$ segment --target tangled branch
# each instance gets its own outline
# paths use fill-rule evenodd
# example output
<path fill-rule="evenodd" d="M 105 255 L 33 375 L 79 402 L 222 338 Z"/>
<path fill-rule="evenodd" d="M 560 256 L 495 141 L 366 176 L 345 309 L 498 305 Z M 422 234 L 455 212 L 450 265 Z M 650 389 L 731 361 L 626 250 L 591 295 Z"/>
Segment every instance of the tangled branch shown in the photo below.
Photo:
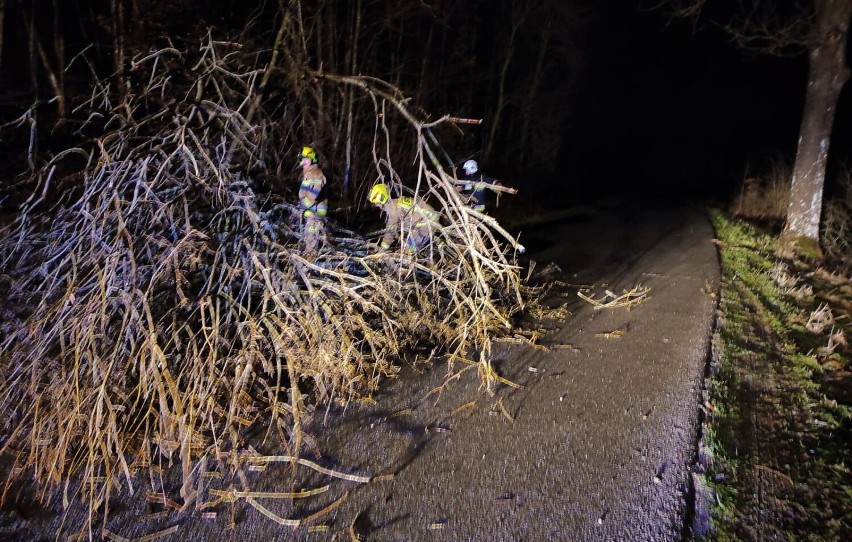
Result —
<path fill-rule="evenodd" d="M 232 474 L 243 472 L 247 434 L 259 426 L 278 431 L 275 442 L 296 465 L 305 443 L 304 420 L 310 404 L 352 401 L 375 390 L 383 378 L 396 373 L 395 359 L 406 349 L 426 342 L 455 360 L 476 351 L 484 386 L 490 391 L 503 380 L 488 363 L 492 337 L 511 327 L 511 318 L 526 302 L 512 247 L 520 246 L 493 218 L 468 208 L 455 187 L 455 180 L 430 129 L 439 121 L 425 122 L 409 111 L 401 92 L 376 79 L 315 74 L 322 81 L 355 87 L 368 96 L 376 119 L 372 148 L 376 170 L 400 191 L 431 200 L 443 215 L 430 244 L 418 253 L 374 253 L 370 239 L 344 229 L 329 218 L 329 240 L 320 255 L 306 257 L 286 194 L 264 191 L 255 171 L 282 172 L 299 122 L 291 115 L 274 121 L 269 111 L 288 111 L 286 104 L 265 104 L 258 93 L 264 71 L 254 66 L 236 43 L 207 40 L 193 53 L 167 48 L 136 59 L 121 102 L 115 104 L 108 84 L 97 84 L 87 102 L 77 107 L 80 144 L 54 157 L 32 175 L 36 186 L 15 222 L 0 232 L 8 316 L 0 351 L 0 408 L 5 415 L 0 437 L 0 451 L 13 459 L 6 487 L 25 472 L 34 474 L 45 499 L 53 488 L 73 489 L 89 505 L 90 520 L 101 505 L 107 518 L 110 498 L 121 486 L 133 492 L 138 470 L 166 461 L 180 465 L 182 507 L 200 498 L 198 478 L 208 457 L 224 459 Z M 415 137 L 413 182 L 403 183 L 393 166 L 391 144 L 405 129 Z M 403 120 L 391 126 L 388 107 Z M 252 496 L 242 477 L 242 487 L 237 494 Z"/>

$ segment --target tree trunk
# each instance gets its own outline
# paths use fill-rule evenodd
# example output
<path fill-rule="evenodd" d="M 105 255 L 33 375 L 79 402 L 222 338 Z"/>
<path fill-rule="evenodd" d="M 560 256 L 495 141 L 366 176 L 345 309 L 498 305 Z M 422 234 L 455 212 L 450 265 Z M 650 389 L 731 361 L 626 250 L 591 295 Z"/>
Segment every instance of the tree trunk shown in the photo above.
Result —
<path fill-rule="evenodd" d="M 0 0 L 0 75 L 2 72 L 2 57 L 4 37 L 3 28 L 4 30 L 5 12 L 5 0 Z"/>
<path fill-rule="evenodd" d="M 505 47 L 505 56 L 502 63 L 499 76 L 498 86 L 497 101 L 492 119 L 490 119 L 490 128 L 483 155 L 486 161 L 490 159 L 494 148 L 497 135 L 497 130 L 500 123 L 502 113 L 507 105 L 506 92 L 506 85 L 508 72 L 515 50 L 515 40 L 523 21 L 522 17 L 512 18 L 511 25 L 511 31 L 508 39 L 508 43 Z"/>
<path fill-rule="evenodd" d="M 818 243 L 823 190 L 830 138 L 837 100 L 842 88 L 849 76 L 845 61 L 845 52 L 848 28 L 852 11 L 852 0 L 815 0 L 814 36 L 816 41 L 809 51 L 809 73 L 806 97 L 788 207 L 787 218 L 783 240 L 794 241 L 804 238 Z"/>
<path fill-rule="evenodd" d="M 551 24 L 552 19 L 548 18 L 544 21 L 539 38 L 539 47 L 534 69 L 531 76 L 528 90 L 525 99 L 527 106 L 522 109 L 521 117 L 522 121 L 518 142 L 518 150 L 521 162 L 526 162 L 531 158 L 537 161 L 541 158 L 532 148 L 530 144 L 532 119 L 535 112 L 533 105 L 537 103 L 537 91 L 541 85 L 545 69 L 545 62 L 549 44 Z"/>
<path fill-rule="evenodd" d="M 125 28 L 124 7 L 123 0 L 112 0 L 110 5 L 111 9 L 113 38 L 113 61 L 115 72 L 117 78 L 120 96 L 123 100 L 127 93 L 126 79 L 124 74 L 125 54 Z"/>
<path fill-rule="evenodd" d="M 56 65 L 54 89 L 56 93 L 57 101 L 57 107 L 59 119 L 62 120 L 67 117 L 67 106 L 65 78 L 65 47 L 64 34 L 62 26 L 63 19 L 59 0 L 53 0 L 53 28 L 54 34 L 53 39 L 54 53 L 56 60 Z M 44 66 L 49 70 L 50 66 Z"/>
<path fill-rule="evenodd" d="M 33 94 L 34 100 L 38 100 L 39 94 L 38 69 L 35 29 L 35 1 L 30 1 L 29 9 L 24 6 L 23 1 L 19 0 L 20 9 L 27 35 L 28 60 L 31 90 Z"/>
<path fill-rule="evenodd" d="M 353 145 L 354 131 L 354 87 L 350 87 L 346 99 L 346 113 L 347 119 L 345 145 L 345 162 L 343 180 L 343 196 L 349 201 L 354 202 L 353 192 L 350 187 L 352 168 Z M 357 75 L 359 67 L 358 60 L 358 45 L 360 38 L 362 7 L 361 0 L 358 0 L 354 6 L 355 13 L 353 18 L 354 24 L 351 29 L 349 70 L 352 75 Z"/>

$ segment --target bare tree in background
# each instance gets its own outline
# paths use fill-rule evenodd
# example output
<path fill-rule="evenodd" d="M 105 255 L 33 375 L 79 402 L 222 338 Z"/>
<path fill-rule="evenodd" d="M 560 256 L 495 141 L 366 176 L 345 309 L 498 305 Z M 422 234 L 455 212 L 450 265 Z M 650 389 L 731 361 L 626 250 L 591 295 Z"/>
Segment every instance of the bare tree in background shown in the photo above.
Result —
<path fill-rule="evenodd" d="M 483 34 L 485 39 L 491 39 L 491 65 L 479 75 L 481 81 L 488 81 L 490 90 L 479 98 L 472 96 L 472 102 L 484 98 L 488 104 L 485 116 L 487 131 L 483 137 L 483 160 L 492 161 L 501 156 L 511 156 L 518 162 L 533 163 L 545 169 L 554 169 L 562 143 L 562 134 L 571 110 L 568 99 L 580 64 L 580 33 L 583 11 L 578 3 L 555 0 L 533 0 L 521 4 L 514 2 L 495 3 L 492 9 L 500 14 L 498 28 Z"/>
<path fill-rule="evenodd" d="M 4 35 L 5 11 L 5 0 L 0 0 L 0 68 L 2 68 L 2 64 L 3 40 Z"/>
<path fill-rule="evenodd" d="M 7 26 L 0 36 L 0 52 L 5 52 L 3 69 L 8 75 L 10 54 L 19 43 L 26 55 L 18 63 L 28 65 L 21 73 L 30 74 L 30 93 L 52 117 L 64 118 L 85 96 L 89 69 L 114 78 L 113 90 L 124 90 L 134 55 L 170 44 L 179 47 L 187 40 L 194 42 L 205 27 L 213 26 L 215 35 L 232 35 L 243 44 L 298 52 L 296 60 L 278 54 L 263 81 L 261 98 L 280 99 L 275 79 L 294 77 L 293 61 L 307 60 L 306 64 L 323 73 L 367 75 L 380 78 L 407 93 L 421 113 L 441 111 L 465 118 L 483 119 L 481 126 L 468 128 L 439 128 L 457 139 L 448 148 L 456 161 L 475 156 L 496 166 L 532 161 L 541 170 L 554 169 L 570 109 L 567 105 L 579 59 L 580 3 L 561 0 L 533 0 L 521 7 L 506 0 L 436 0 L 428 3 L 405 0 L 279 0 L 251 6 L 237 0 L 225 0 L 210 5 L 200 0 L 113 0 L 92 3 L 85 0 L 0 0 L 0 19 L 25 23 L 20 31 Z M 341 192 L 350 203 L 363 200 L 362 186 L 373 181 L 372 158 L 357 153 L 357 134 L 370 129 L 372 105 L 350 88 L 340 97 L 339 89 L 302 83 L 294 87 L 306 90 L 296 102 L 304 114 L 298 131 L 322 151 L 343 183 Z"/>
<path fill-rule="evenodd" d="M 28 6 L 21 3 L 22 18 L 28 38 L 30 61 L 31 83 L 34 93 L 38 95 L 38 70 L 36 58 L 40 60 L 57 104 L 57 115 L 60 120 L 65 118 L 67 114 L 67 103 L 64 79 L 65 49 L 63 36 L 58 29 L 60 22 L 59 6 L 56 1 L 52 2 L 51 18 L 53 25 L 50 38 L 53 43 L 55 60 L 52 60 L 44 46 L 38 30 L 38 21 L 43 15 L 38 12 L 36 2 L 32 1 Z"/>
<path fill-rule="evenodd" d="M 852 12 L 852 0 L 813 0 L 809 2 L 784 4 L 755 0 L 743 0 L 739 5 L 739 12 L 732 15 L 722 15 L 723 20 L 718 20 L 738 45 L 745 49 L 768 54 L 783 55 L 806 50 L 809 57 L 809 68 L 806 98 L 801 125 L 783 239 L 786 245 L 794 243 L 818 249 L 820 219 L 828 153 L 837 100 L 849 76 L 845 55 L 848 29 Z M 671 0 L 663 3 L 677 15 L 697 20 L 720 3 L 709 0 Z"/>

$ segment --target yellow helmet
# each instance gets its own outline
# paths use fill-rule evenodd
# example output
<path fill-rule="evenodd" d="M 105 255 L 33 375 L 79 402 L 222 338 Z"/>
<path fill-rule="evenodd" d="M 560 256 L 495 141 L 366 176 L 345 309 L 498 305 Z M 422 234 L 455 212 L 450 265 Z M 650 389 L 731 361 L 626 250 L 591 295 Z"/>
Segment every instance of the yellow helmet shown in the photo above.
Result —
<path fill-rule="evenodd" d="M 316 163 L 317 161 L 316 153 L 312 147 L 304 146 L 299 156 L 300 160 L 304 158 L 309 158 L 311 161 L 311 163 Z"/>
<path fill-rule="evenodd" d="M 390 198 L 389 192 L 387 186 L 382 183 L 376 183 L 372 188 L 369 195 L 369 201 L 374 204 L 382 205 L 388 202 Z"/>

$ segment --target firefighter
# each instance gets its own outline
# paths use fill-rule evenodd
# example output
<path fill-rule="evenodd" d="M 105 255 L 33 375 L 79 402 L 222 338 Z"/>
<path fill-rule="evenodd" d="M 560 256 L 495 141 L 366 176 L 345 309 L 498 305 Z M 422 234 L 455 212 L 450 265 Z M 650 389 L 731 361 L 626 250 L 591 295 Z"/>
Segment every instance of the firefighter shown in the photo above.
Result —
<path fill-rule="evenodd" d="M 489 185 L 498 186 L 503 186 L 500 182 L 480 172 L 478 164 L 475 160 L 467 160 L 462 167 L 464 175 L 460 180 L 459 187 L 459 191 L 462 195 L 467 197 L 468 203 L 473 210 L 484 213 L 486 204 L 486 191 Z"/>
<path fill-rule="evenodd" d="M 327 213 L 327 203 L 325 197 L 326 178 L 317 164 L 317 156 L 313 148 L 305 146 L 299 155 L 299 161 L 302 168 L 301 181 L 298 195 L 299 199 L 299 205 L 302 215 L 302 237 L 307 254 L 314 254 L 325 240 L 324 220 Z"/>
<path fill-rule="evenodd" d="M 369 201 L 377 206 L 386 216 L 386 231 L 380 243 L 380 251 L 388 251 L 396 239 L 400 239 L 406 253 L 411 254 L 415 253 L 429 243 L 433 233 L 439 226 L 439 213 L 433 208 L 422 200 L 416 201 L 411 197 L 390 198 L 388 187 L 382 183 L 377 183 L 372 188 L 369 195 Z"/>

